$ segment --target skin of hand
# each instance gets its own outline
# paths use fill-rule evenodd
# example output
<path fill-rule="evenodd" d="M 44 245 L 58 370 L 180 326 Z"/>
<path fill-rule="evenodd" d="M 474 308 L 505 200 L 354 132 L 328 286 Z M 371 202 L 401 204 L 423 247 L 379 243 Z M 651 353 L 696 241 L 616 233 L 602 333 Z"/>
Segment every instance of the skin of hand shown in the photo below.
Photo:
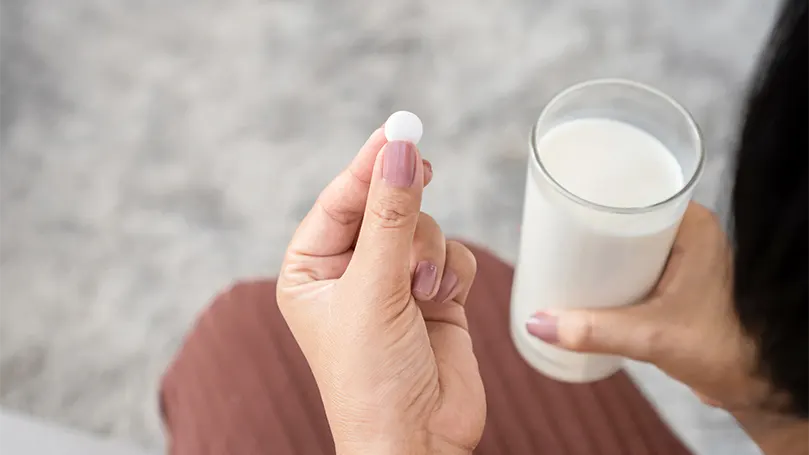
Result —
<path fill-rule="evenodd" d="M 323 192 L 296 231 L 287 251 L 278 283 L 277 300 L 282 313 L 311 368 L 319 388 L 338 454 L 469 454 L 477 444 L 483 432 L 486 410 L 484 391 L 467 326 L 464 305 L 476 271 L 475 257 L 463 244 L 446 240 L 436 221 L 420 211 L 423 188 L 432 177 L 432 169 L 412 143 L 386 142 L 382 127 L 372 134 L 350 165 Z"/>
<path fill-rule="evenodd" d="M 669 375 L 687 385 L 707 404 L 723 408 L 734 414 L 766 453 L 770 440 L 783 439 L 781 431 L 787 429 L 802 438 L 796 448 L 806 447 L 806 422 L 792 420 L 776 411 L 785 404 L 785 397 L 775 392 L 757 372 L 757 353 L 755 343 L 743 330 L 734 311 L 732 296 L 732 250 L 716 216 L 703 206 L 691 202 L 683 218 L 666 267 L 658 284 L 643 303 L 626 307 L 590 310 L 562 310 L 535 314 L 527 324 L 528 331 L 542 340 L 573 351 L 618 355 L 654 364 Z M 790 452 L 772 449 L 773 453 L 785 454 Z M 795 432 L 796 425 L 805 429 Z"/>

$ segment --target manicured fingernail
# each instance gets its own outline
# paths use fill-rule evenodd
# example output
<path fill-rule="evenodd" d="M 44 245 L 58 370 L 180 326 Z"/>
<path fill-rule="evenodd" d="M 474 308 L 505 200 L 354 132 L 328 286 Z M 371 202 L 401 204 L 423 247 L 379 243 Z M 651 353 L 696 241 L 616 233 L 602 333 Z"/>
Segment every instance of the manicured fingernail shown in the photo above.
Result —
<path fill-rule="evenodd" d="M 432 181 L 433 179 L 433 167 L 428 160 L 424 160 L 424 184 L 426 185 Z"/>
<path fill-rule="evenodd" d="M 433 264 L 427 261 L 420 261 L 415 270 L 412 286 L 412 290 L 419 293 L 423 297 L 431 294 L 435 286 L 437 278 L 437 267 Z"/>
<path fill-rule="evenodd" d="M 558 335 L 558 317 L 545 313 L 538 312 L 527 321 L 526 326 L 527 332 L 537 338 L 548 343 L 556 344 L 559 340 Z"/>
<path fill-rule="evenodd" d="M 446 269 L 444 273 L 439 289 L 434 300 L 435 302 L 442 303 L 449 299 L 454 291 L 458 283 L 458 279 L 457 275 L 450 270 Z"/>
<path fill-rule="evenodd" d="M 431 180 L 433 173 L 432 167 L 431 163 L 427 160 L 423 160 L 424 172 L 424 179 L 425 183 Z"/>
<path fill-rule="evenodd" d="M 394 141 L 386 144 L 384 149 L 383 162 L 382 177 L 390 186 L 403 188 L 410 187 L 413 183 L 416 172 L 416 152 L 413 144 L 408 142 L 398 141 Z"/>

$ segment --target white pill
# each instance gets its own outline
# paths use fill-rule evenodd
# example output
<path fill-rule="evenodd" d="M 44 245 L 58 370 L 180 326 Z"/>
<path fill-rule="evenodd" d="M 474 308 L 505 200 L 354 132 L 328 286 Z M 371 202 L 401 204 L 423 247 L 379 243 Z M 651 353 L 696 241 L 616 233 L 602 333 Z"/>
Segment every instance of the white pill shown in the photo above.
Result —
<path fill-rule="evenodd" d="M 385 135 L 388 141 L 407 141 L 417 145 L 423 134 L 423 126 L 421 121 L 414 113 L 407 111 L 399 111 L 392 114 L 385 123 Z"/>

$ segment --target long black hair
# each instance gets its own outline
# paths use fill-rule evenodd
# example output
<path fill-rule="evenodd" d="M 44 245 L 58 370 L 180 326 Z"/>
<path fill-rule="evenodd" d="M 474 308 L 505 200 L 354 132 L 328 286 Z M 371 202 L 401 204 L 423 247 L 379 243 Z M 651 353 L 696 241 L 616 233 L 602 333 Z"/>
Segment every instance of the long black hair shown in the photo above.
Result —
<path fill-rule="evenodd" d="M 734 293 L 736 310 L 744 329 L 757 341 L 760 373 L 780 392 L 785 393 L 791 398 L 790 411 L 804 417 L 809 414 L 809 117 L 809 60 L 807 21 L 807 0 L 786 0 L 783 6 L 769 44 L 762 56 L 759 73 L 753 83 L 738 146 L 732 202 L 732 235 L 734 247 Z"/>

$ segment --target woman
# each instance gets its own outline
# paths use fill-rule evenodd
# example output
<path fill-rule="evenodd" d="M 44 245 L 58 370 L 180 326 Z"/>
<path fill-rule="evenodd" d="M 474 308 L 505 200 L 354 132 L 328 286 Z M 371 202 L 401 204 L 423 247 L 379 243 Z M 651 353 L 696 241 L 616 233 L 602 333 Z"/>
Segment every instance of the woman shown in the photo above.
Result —
<path fill-rule="evenodd" d="M 173 453 L 235 453 L 454 454 L 509 453 L 685 453 L 622 375 L 594 385 L 558 385 L 527 371 L 512 349 L 504 316 L 511 270 L 487 253 L 445 239 L 436 221 L 420 211 L 422 189 L 432 178 L 432 169 L 411 143 L 386 142 L 380 128 L 372 135 L 348 168 L 327 187 L 293 236 L 277 283 L 237 285 L 203 316 L 164 380 L 162 402 Z M 732 241 L 728 241 L 713 213 L 695 203 L 687 210 L 663 277 L 648 300 L 632 307 L 535 315 L 529 330 L 537 337 L 571 350 L 614 354 L 652 363 L 692 388 L 705 402 L 730 410 L 766 454 L 809 453 L 808 347 L 809 261 L 809 185 L 807 91 L 807 1 L 787 1 L 750 98 L 739 144 L 732 208 Z M 305 368 L 267 295 L 276 290 L 277 304 L 316 381 L 319 397 Z M 585 402 L 581 394 L 589 393 L 587 413 L 570 408 Z M 635 444 L 632 434 L 644 434 L 643 444 Z M 611 413 L 596 420 L 593 409 Z"/>

